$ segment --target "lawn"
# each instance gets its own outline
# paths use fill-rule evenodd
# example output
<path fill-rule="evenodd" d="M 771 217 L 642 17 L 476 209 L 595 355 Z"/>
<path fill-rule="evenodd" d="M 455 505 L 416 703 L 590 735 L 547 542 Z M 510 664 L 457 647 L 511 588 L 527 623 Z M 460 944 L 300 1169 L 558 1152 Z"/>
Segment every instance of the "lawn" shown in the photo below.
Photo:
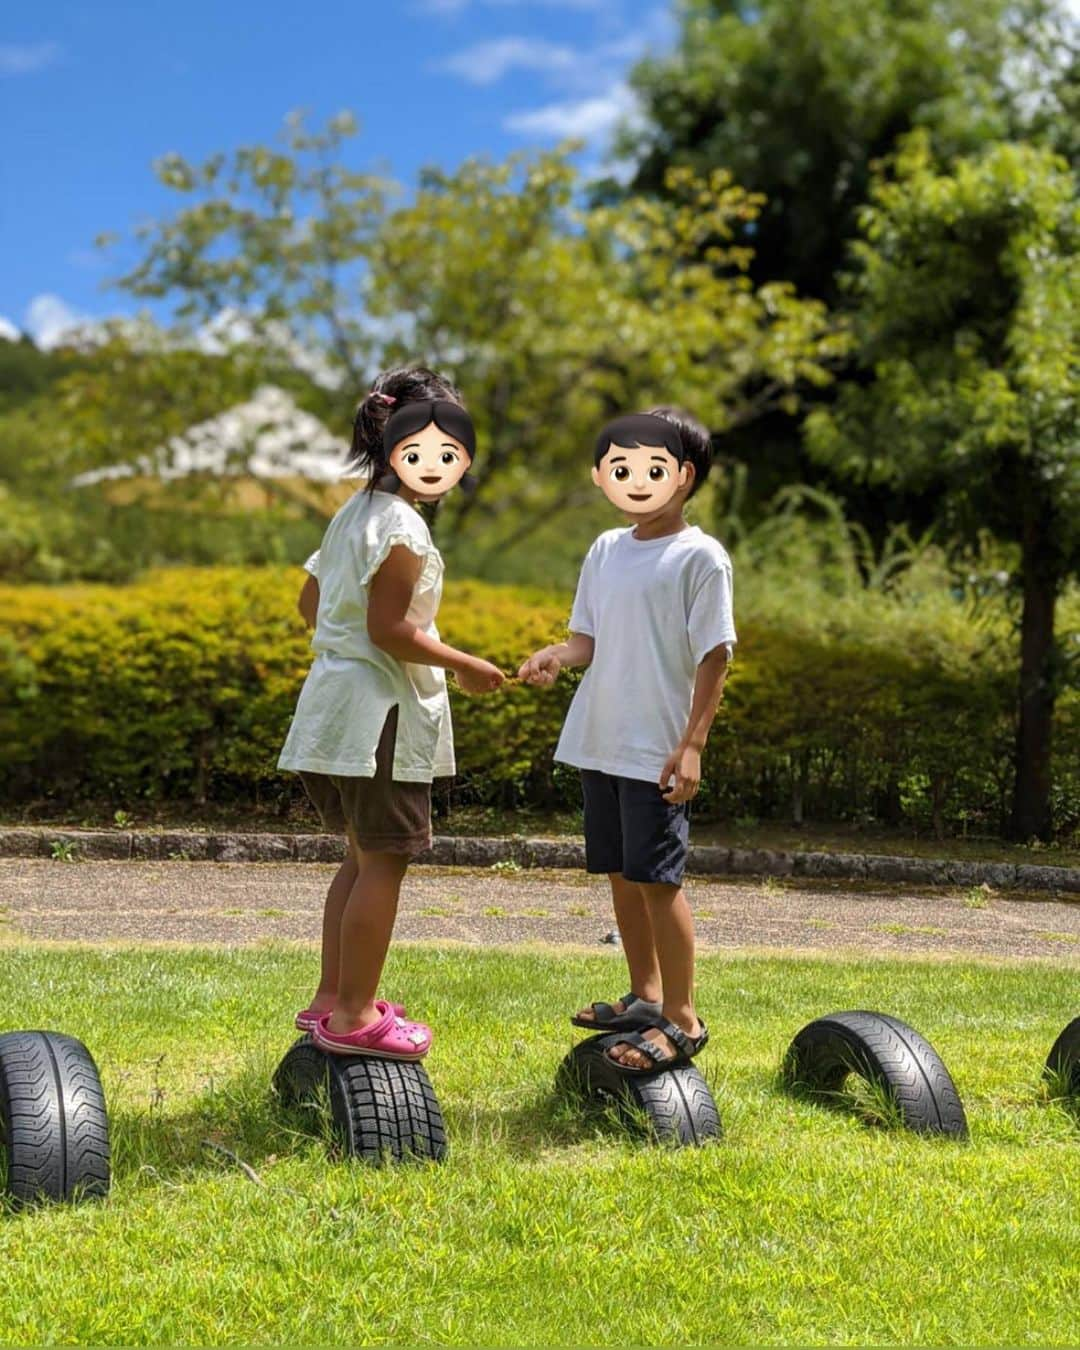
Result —
<path fill-rule="evenodd" d="M 393 953 L 386 986 L 438 1028 L 429 1069 L 445 1109 L 452 1147 L 449 1162 L 377 1169 L 328 1157 L 324 1141 L 273 1109 L 266 1083 L 291 1037 L 290 1014 L 308 994 L 314 956 L 301 948 L 89 950 L 17 943 L 0 947 L 0 1029 L 48 1025 L 83 1038 L 97 1057 L 111 1103 L 115 1186 L 107 1203 L 0 1215 L 0 1343 L 453 1343 L 470 1345 L 788 1343 L 1075 1343 L 1080 1282 L 1080 1129 L 1075 1113 L 1044 1098 L 1039 1069 L 1058 1030 L 1078 1012 L 1077 970 L 1040 965 L 777 958 L 726 955 L 701 962 L 701 1005 L 714 1036 L 701 1062 L 720 1101 L 727 1138 L 702 1150 L 676 1153 L 650 1146 L 552 1099 L 551 1075 L 573 1038 L 563 1013 L 584 998 L 618 994 L 625 981 L 613 956 L 401 946 Z M 881 1008 L 915 1024 L 942 1052 L 968 1109 L 971 1143 L 933 1141 L 870 1126 L 851 1114 L 787 1097 L 776 1085 L 777 1064 L 791 1035 L 815 1014 L 859 1006 Z M 257 1170 L 262 1187 L 204 1141 L 218 1141 Z"/>

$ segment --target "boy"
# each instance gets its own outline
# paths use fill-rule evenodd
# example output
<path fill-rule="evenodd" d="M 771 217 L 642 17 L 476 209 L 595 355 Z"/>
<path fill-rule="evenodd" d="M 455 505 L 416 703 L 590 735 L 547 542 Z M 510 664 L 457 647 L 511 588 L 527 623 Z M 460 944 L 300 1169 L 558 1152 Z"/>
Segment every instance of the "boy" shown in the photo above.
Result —
<path fill-rule="evenodd" d="M 720 701 L 735 637 L 732 613 L 732 568 L 723 545 L 684 520 L 683 507 L 708 474 L 712 455 L 709 434 L 697 421 L 676 409 L 659 408 L 648 413 L 621 417 L 605 426 L 595 445 L 593 481 L 632 524 L 600 535 L 584 558 L 566 642 L 540 649 L 521 666 L 519 677 L 538 686 L 550 685 L 563 666 L 588 666 L 568 713 L 554 758 L 580 769 L 584 796 L 587 870 L 609 874 L 615 913 L 630 974 L 631 993 L 613 1004 L 594 1003 L 571 1019 L 577 1025 L 614 1032 L 605 1053 L 626 1072 L 648 1074 L 689 1060 L 704 1047 L 708 1034 L 693 1005 L 694 937 L 691 913 L 681 884 L 688 850 L 689 803 L 699 788 L 701 752 Z"/>

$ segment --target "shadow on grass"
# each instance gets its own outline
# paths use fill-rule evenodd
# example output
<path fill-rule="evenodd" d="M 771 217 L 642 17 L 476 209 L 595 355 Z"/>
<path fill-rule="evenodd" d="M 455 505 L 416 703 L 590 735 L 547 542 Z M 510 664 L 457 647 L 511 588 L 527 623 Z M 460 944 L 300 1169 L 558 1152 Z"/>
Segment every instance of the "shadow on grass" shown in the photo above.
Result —
<path fill-rule="evenodd" d="M 283 1106 L 270 1087 L 273 1065 L 261 1062 L 248 1064 L 225 1080 L 214 1080 L 179 1112 L 167 1109 L 168 1093 L 155 1087 L 145 1104 L 120 1100 L 109 1106 L 113 1179 L 121 1183 L 143 1178 L 175 1181 L 246 1165 L 257 1173 L 260 1165 L 288 1156 L 305 1155 L 332 1142 L 328 1113 Z"/>
<path fill-rule="evenodd" d="M 232 1169 L 250 1168 L 257 1176 L 263 1164 L 320 1153 L 330 1166 L 346 1159 L 332 1125 L 328 1098 L 302 1106 L 284 1106 L 270 1087 L 271 1071 L 261 1064 L 250 1066 L 206 1090 L 181 1111 L 171 1111 L 152 1097 L 145 1107 L 120 1102 L 109 1111 L 114 1182 L 176 1182 Z M 515 1158 L 537 1159 L 552 1150 L 572 1147 L 602 1135 L 638 1136 L 616 1112 L 548 1089 L 507 1105 L 476 1107 L 467 1102 L 441 1101 L 451 1151 L 497 1149 Z"/>
<path fill-rule="evenodd" d="M 444 1112 L 451 1147 L 482 1148 L 498 1147 L 516 1158 L 537 1160 L 554 1150 L 567 1149 L 601 1138 L 641 1141 L 640 1124 L 629 1122 L 613 1103 L 548 1090 L 510 1107 L 472 1107 L 465 1103 L 445 1105 Z"/>
<path fill-rule="evenodd" d="M 1039 1089 L 1039 1099 L 1046 1105 L 1060 1112 L 1070 1121 L 1074 1128 L 1080 1131 L 1080 1065 L 1067 1065 L 1063 1070 L 1048 1068 L 1044 1070 L 1043 1079 Z"/>
<path fill-rule="evenodd" d="M 867 1076 L 859 1067 L 852 1067 L 835 1088 L 822 1088 L 793 1078 L 785 1063 L 775 1072 L 771 1086 L 780 1095 L 855 1119 L 869 1128 L 890 1131 L 899 1131 L 907 1128 L 902 1109 L 884 1080 L 875 1076 Z"/>

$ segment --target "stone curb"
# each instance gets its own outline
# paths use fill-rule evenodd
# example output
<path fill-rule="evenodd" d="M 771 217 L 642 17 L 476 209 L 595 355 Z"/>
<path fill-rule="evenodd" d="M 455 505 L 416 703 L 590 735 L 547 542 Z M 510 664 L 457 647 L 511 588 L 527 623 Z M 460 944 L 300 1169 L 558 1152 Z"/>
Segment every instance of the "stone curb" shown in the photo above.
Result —
<path fill-rule="evenodd" d="M 732 849 L 721 847 L 691 847 L 689 872 L 701 875 L 787 876 L 962 886 L 986 884 L 995 888 L 1080 893 L 1080 868 L 988 862 L 984 863 L 868 854 Z M 0 830 L 0 857 L 52 857 L 55 844 L 70 845 L 76 857 L 87 860 L 164 860 L 238 862 L 338 862 L 345 856 L 344 843 L 340 836 L 317 834 L 142 832 L 116 830 L 82 831 L 17 828 Z M 415 860 L 421 864 L 491 867 L 504 862 L 528 868 L 584 868 L 584 845 L 571 841 L 520 837 L 467 837 L 437 836 L 432 848 Z"/>

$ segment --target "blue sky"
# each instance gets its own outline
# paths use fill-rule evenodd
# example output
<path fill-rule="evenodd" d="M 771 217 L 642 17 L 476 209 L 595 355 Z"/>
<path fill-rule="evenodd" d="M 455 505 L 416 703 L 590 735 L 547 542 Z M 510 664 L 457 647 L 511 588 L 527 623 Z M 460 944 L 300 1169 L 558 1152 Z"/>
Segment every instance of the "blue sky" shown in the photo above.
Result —
<path fill-rule="evenodd" d="M 357 0 L 299 6 L 279 0 L 185 0 L 181 3 L 56 0 L 11 0 L 0 19 L 0 123 L 4 156 L 0 216 L 0 330 L 25 329 L 46 343 L 74 319 L 131 312 L 131 301 L 102 287 L 124 256 L 101 258 L 92 241 L 103 230 L 128 233 L 139 220 L 169 211 L 174 201 L 152 178 L 151 160 L 170 150 L 195 158 L 244 143 L 273 141 L 291 109 L 307 109 L 315 123 L 345 107 L 358 114 L 362 131 L 349 152 L 350 162 L 387 167 L 406 185 L 425 162 L 451 167 L 469 154 L 504 155 L 514 149 L 552 144 L 572 133 L 587 138 L 586 162 L 602 160 L 614 122 L 631 107 L 624 74 L 637 56 L 670 46 L 676 29 L 666 0 Z"/>

